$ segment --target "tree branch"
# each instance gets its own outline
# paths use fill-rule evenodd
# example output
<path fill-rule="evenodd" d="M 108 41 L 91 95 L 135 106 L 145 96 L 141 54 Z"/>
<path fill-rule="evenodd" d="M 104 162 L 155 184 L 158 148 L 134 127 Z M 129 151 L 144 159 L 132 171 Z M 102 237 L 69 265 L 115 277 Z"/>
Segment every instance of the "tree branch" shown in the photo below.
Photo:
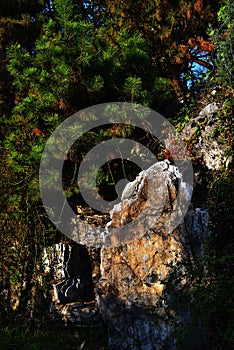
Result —
<path fill-rule="evenodd" d="M 210 70 L 212 70 L 214 67 L 211 63 L 204 61 L 196 57 L 193 57 L 192 55 L 191 59 L 192 61 Z"/>

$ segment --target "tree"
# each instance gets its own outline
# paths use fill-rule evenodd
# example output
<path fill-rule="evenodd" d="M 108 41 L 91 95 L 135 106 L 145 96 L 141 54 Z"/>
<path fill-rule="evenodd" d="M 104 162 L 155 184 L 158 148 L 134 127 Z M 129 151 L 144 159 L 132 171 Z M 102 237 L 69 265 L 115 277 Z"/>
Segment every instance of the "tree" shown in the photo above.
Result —
<path fill-rule="evenodd" d="M 220 8 L 218 12 L 218 24 L 217 28 L 210 31 L 210 36 L 215 48 L 214 55 L 215 68 L 216 67 L 215 75 L 217 82 L 223 85 L 233 88 L 234 82 L 234 49 L 233 45 L 234 39 L 234 6 L 232 1 L 227 0 L 222 2 L 222 6 Z"/>
<path fill-rule="evenodd" d="M 28 0 L 15 0 L 17 1 L 11 0 L 1 0 L 0 16 L 10 18 L 16 18 L 20 19 L 23 14 L 29 14 L 30 16 L 34 16 L 43 9 L 45 5 L 48 1 L 44 0 L 37 0 L 32 2 Z"/>
<path fill-rule="evenodd" d="M 207 33 L 207 27 L 209 23 L 215 24 L 216 20 L 216 13 L 219 7 L 219 2 L 198 0 L 194 1 L 186 1 L 182 0 L 178 1 L 160 1 L 158 0 L 147 2 L 141 0 L 133 1 L 110 1 L 106 0 L 104 7 L 106 11 L 111 14 L 107 27 L 109 30 L 109 35 L 114 39 L 115 33 L 124 28 L 131 33 L 141 33 L 151 48 L 151 57 L 153 65 L 159 76 L 169 78 L 179 100 L 185 97 L 186 90 L 187 76 L 194 67 L 194 63 L 210 69 L 214 68 L 210 59 L 210 54 L 213 48 L 212 44 Z"/>
<path fill-rule="evenodd" d="M 210 41 L 206 33 L 206 28 L 209 22 L 216 23 L 215 15 L 217 4 L 200 1 L 153 1 L 146 4 L 139 1 L 122 2 L 112 2 L 101 0 L 97 2 L 88 2 L 68 0 L 45 1 L 40 9 L 31 9 L 29 1 L 18 1 L 27 5 L 27 14 L 21 15 L 26 9 L 12 14 L 11 18 L 1 16 L 1 72 L 2 76 L 1 89 L 2 94 L 1 127 L 2 134 L 1 143 L 2 202 L 1 221 L 2 254 L 0 258 L 3 285 L 8 285 L 10 293 L 17 286 L 20 295 L 25 295 L 21 299 L 21 308 L 26 305 L 33 285 L 37 285 L 37 273 L 40 268 L 42 249 L 57 236 L 53 226 L 49 223 L 41 202 L 38 183 L 38 172 L 42 152 L 47 139 L 59 124 L 75 112 L 89 106 L 103 102 L 124 101 L 143 104 L 164 112 L 164 105 L 169 106 L 168 116 L 175 108 L 175 90 L 178 98 L 185 94 L 183 80 L 192 68 L 194 61 L 209 67 L 210 53 L 214 45 L 220 45 Z M 119 128 L 104 130 L 100 128 L 90 137 L 86 134 L 67 156 L 64 175 L 65 192 L 69 199 L 77 194 L 77 190 L 69 183 L 73 169 L 81 161 L 84 154 L 102 139 L 121 136 L 126 130 Z M 78 205 L 76 196 L 73 205 Z M 50 185 L 53 189 L 53 177 Z"/>
<path fill-rule="evenodd" d="M 2 159 L 0 165 L 4 180 L 2 187 L 1 235 L 3 239 L 4 254 L 0 259 L 0 263 L 3 269 L 2 281 L 9 289 L 9 298 L 12 302 L 13 290 L 17 287 L 21 309 L 27 304 L 33 286 L 38 284 L 37 277 L 41 264 L 42 250 L 52 237 L 56 238 L 56 231 L 48 221 L 40 199 L 38 177 L 41 155 L 46 141 L 55 128 L 65 119 L 75 112 L 93 104 L 115 100 L 124 94 L 132 101 L 147 101 L 147 94 L 144 85 L 145 80 L 144 76 L 149 59 L 145 43 L 139 34 L 132 38 L 124 31 L 118 34 L 119 47 L 114 48 L 109 46 L 109 41 L 103 39 L 92 23 L 92 18 L 87 20 L 87 12 L 80 12 L 76 2 L 69 0 L 57 0 L 52 2 L 35 18 L 26 17 L 30 24 L 35 25 L 38 30 L 26 41 L 27 37 L 19 38 L 15 35 L 4 43 L 6 72 L 10 75 L 10 94 L 4 87 L 3 92 L 12 102 L 1 117 L 2 127 Z M 68 153 L 67 160 L 71 168 L 82 159 L 82 155 L 96 142 L 100 139 L 99 135 L 88 139 L 87 134 L 80 142 L 78 151 Z M 75 193 L 69 184 L 65 190 L 68 197 Z M 69 172 L 63 177 L 69 178 Z M 53 189 L 53 178 L 50 185 Z M 24 20 L 20 17 L 17 21 Z"/>

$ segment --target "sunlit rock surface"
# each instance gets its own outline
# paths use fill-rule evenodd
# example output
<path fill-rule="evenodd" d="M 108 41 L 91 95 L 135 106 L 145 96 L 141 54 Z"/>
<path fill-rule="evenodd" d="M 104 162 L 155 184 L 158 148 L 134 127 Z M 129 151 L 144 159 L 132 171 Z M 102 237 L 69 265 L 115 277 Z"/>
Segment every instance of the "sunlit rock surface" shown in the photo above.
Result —
<path fill-rule="evenodd" d="M 135 239 L 118 247 L 102 248 L 101 253 L 101 277 L 98 290 L 98 297 L 100 312 L 109 328 L 109 341 L 111 349 L 162 349 L 170 338 L 172 329 L 161 317 L 163 312 L 156 307 L 164 287 L 163 282 L 169 271 L 168 264 L 173 264 L 191 251 L 186 231 L 180 228 L 170 231 L 171 224 L 177 217 L 173 212 L 177 199 L 178 182 L 181 181 L 181 176 L 175 167 L 171 166 L 168 162 L 159 162 L 148 170 L 141 173 L 133 183 L 129 183 L 123 192 L 121 203 L 115 206 L 111 212 L 112 221 L 108 223 L 110 227 L 118 227 L 133 220 L 144 210 L 145 216 L 135 226 Z M 134 238 L 134 231 L 132 237 Z"/>
<path fill-rule="evenodd" d="M 178 204 L 178 189 L 181 189 L 181 198 L 187 198 L 191 193 L 191 188 L 183 180 L 177 168 L 168 161 L 161 161 L 139 174 L 134 182 L 128 183 L 122 194 L 121 202 L 114 207 L 110 213 L 111 221 L 102 229 L 103 237 L 114 245 L 117 241 L 116 246 L 106 246 L 101 249 L 82 246 L 74 241 L 57 247 L 59 251 L 53 256 L 61 261 L 54 264 L 53 299 L 50 312 L 58 314 L 65 324 L 100 326 L 103 320 L 108 329 L 109 345 L 110 349 L 148 350 L 155 349 L 176 349 L 176 343 L 173 334 L 173 325 L 166 315 L 166 304 L 159 307 L 158 303 L 164 288 L 164 281 L 170 271 L 170 267 L 185 257 L 193 259 L 202 257 L 203 251 L 203 245 L 209 232 L 209 216 L 207 211 L 200 208 L 194 209 L 190 206 L 185 218 L 176 229 L 170 230 L 184 212 L 183 201 Z M 125 224 L 127 228 L 131 222 L 136 222 L 134 227 L 129 226 L 129 230 L 121 245 L 118 235 L 118 228 Z M 200 349 L 199 345 L 196 341 L 191 349 Z M 116 234 L 108 235 L 111 229 L 116 229 Z M 187 314 L 181 318 L 188 318 Z"/>
<path fill-rule="evenodd" d="M 217 137 L 217 130 L 220 128 L 219 123 L 219 117 L 215 114 L 219 111 L 219 107 L 215 102 L 209 104 L 201 110 L 198 116 L 191 119 L 187 122 L 182 132 L 181 136 L 187 141 L 191 141 L 196 151 L 198 157 L 202 155 L 202 160 L 204 164 L 208 170 L 217 170 L 223 167 L 227 167 L 231 160 L 230 156 L 227 153 L 228 144 L 228 140 L 223 138 Z"/>

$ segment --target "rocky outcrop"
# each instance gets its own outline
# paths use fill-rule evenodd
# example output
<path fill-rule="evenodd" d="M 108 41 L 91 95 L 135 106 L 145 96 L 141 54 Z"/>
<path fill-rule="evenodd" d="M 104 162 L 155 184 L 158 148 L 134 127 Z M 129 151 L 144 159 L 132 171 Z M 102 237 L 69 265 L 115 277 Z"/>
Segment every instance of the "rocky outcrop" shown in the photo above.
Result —
<path fill-rule="evenodd" d="M 166 305 L 159 306 L 164 290 L 164 280 L 168 275 L 172 266 L 185 257 L 192 259 L 201 257 L 204 242 L 208 234 L 209 218 L 207 211 L 202 209 L 190 207 L 185 218 L 181 223 L 186 206 L 183 200 L 191 195 L 191 186 L 184 182 L 177 168 L 167 160 L 157 163 L 148 169 L 141 172 L 133 182 L 127 184 L 122 194 L 121 201 L 110 212 L 111 221 L 105 227 L 100 234 L 101 239 L 105 239 L 108 245 L 101 249 L 97 248 L 87 248 L 75 242 L 59 246 L 61 253 L 57 254 L 62 262 L 62 266 L 57 263 L 62 279 L 53 281 L 54 293 L 54 302 L 51 306 L 51 312 L 56 313 L 66 324 L 98 326 L 103 319 L 108 330 L 110 349 L 149 350 L 158 349 L 176 349 L 176 344 L 173 335 L 173 325 L 166 315 Z M 178 315 L 183 319 L 188 318 L 189 311 L 186 315 Z M 89 302 L 95 294 L 97 301 Z M 122 227 L 127 227 L 125 231 L 117 231 Z M 195 345 L 199 350 L 199 345 L 195 341 Z M 122 233 L 127 233 L 125 238 Z"/>
<path fill-rule="evenodd" d="M 49 261 L 53 280 L 52 284 L 53 288 L 52 299 L 56 304 L 60 303 L 65 304 L 77 301 L 90 301 L 94 299 L 94 288 L 92 276 L 92 265 L 88 249 L 84 246 L 71 241 L 70 243 L 61 243 L 53 248 L 55 249 L 48 249 L 44 254 L 44 259 L 45 263 Z M 48 273 L 48 266 L 47 271 Z"/>
<path fill-rule="evenodd" d="M 111 349 L 161 349 L 166 346 L 167 342 L 171 344 L 172 326 L 162 318 L 163 311 L 156 307 L 164 288 L 163 282 L 170 271 L 170 265 L 188 255 L 192 255 L 188 237 L 185 230 L 179 228 L 171 231 L 170 226 L 175 218 L 174 211 L 177 203 L 178 183 L 182 181 L 178 171 L 172 164 L 170 170 L 167 162 L 159 162 L 154 166 L 141 173 L 133 183 L 128 184 L 123 192 L 121 203 L 115 206 L 111 212 L 112 221 L 107 226 L 112 227 L 118 227 L 135 219 L 144 208 L 144 218 L 138 221 L 134 229 L 136 238 L 118 247 L 102 248 L 101 253 L 101 278 L 99 284 L 98 297 L 100 312 L 109 328 L 109 341 Z"/>
<path fill-rule="evenodd" d="M 97 301 L 95 296 L 100 276 L 100 249 L 90 247 L 86 247 L 71 241 L 70 242 L 55 244 L 54 246 L 46 248 L 44 252 L 44 259 L 45 273 L 50 274 L 52 287 L 51 294 L 50 314 L 56 319 L 62 320 L 65 326 L 69 326 L 98 328 L 102 329 L 103 322 L 99 312 Z"/>
<path fill-rule="evenodd" d="M 205 165 L 208 170 L 217 170 L 223 167 L 227 167 L 231 161 L 230 157 L 227 153 L 228 143 L 224 138 L 217 137 L 217 132 L 220 127 L 220 118 L 218 118 L 217 113 L 219 111 L 219 107 L 216 102 L 214 102 L 209 104 L 201 110 L 198 116 L 190 119 L 186 124 L 182 132 L 181 136 L 187 141 L 192 143 L 198 157 L 201 156 L 203 164 Z"/>
<path fill-rule="evenodd" d="M 204 246 L 206 241 L 210 234 L 210 218 L 209 214 L 208 209 L 198 208 L 192 209 L 191 207 L 186 214 L 183 225 L 182 226 L 186 233 L 189 240 L 189 244 L 191 249 L 192 257 L 195 259 L 201 259 L 204 255 Z"/>
<path fill-rule="evenodd" d="M 57 304 L 51 303 L 49 312 L 59 319 L 62 320 L 65 326 L 85 327 L 94 328 L 102 328 L 103 322 L 99 310 L 98 306 L 96 301 L 91 303 L 73 302 L 75 303 Z"/>

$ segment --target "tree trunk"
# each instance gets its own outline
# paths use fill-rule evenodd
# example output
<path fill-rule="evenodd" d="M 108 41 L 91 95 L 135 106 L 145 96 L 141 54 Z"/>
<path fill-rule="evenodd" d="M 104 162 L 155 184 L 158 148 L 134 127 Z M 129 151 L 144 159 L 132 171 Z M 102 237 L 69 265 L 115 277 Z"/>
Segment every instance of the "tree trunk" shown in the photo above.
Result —
<path fill-rule="evenodd" d="M 176 65 L 172 67 L 171 82 L 173 88 L 176 94 L 177 98 L 179 102 L 185 101 L 185 90 L 181 79 L 180 72 L 180 66 Z"/>

